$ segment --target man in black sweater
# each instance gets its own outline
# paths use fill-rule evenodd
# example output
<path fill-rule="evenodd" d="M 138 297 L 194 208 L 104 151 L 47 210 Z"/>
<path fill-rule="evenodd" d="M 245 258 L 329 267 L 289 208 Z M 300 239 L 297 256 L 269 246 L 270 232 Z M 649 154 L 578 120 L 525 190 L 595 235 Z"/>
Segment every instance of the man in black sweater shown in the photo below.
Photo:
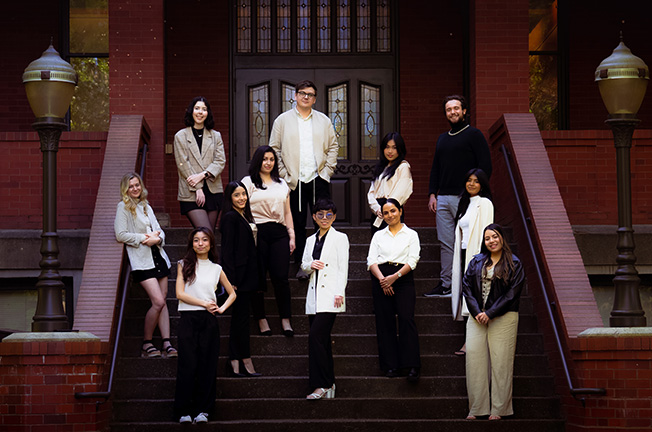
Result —
<path fill-rule="evenodd" d="M 437 142 L 432 166 L 430 174 L 429 195 L 429 208 L 436 216 L 437 237 L 440 243 L 441 263 L 440 283 L 424 295 L 428 297 L 450 297 L 455 225 L 455 217 L 459 201 L 459 195 L 464 191 L 466 174 L 470 169 L 481 168 L 489 177 L 492 170 L 490 152 L 487 142 L 482 132 L 469 124 L 467 112 L 468 106 L 465 97 L 458 95 L 453 95 L 445 98 L 443 104 L 446 117 L 451 126 L 451 130 L 440 135 Z"/>

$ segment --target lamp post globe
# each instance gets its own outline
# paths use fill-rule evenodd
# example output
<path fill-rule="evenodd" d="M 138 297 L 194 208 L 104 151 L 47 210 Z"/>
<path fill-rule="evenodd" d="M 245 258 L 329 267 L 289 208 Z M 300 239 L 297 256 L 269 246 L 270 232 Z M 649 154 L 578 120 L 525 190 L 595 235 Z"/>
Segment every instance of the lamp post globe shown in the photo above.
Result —
<path fill-rule="evenodd" d="M 62 296 L 65 287 L 58 269 L 60 268 L 57 227 L 57 165 L 56 161 L 60 135 L 67 127 L 64 117 L 72 98 L 77 81 L 77 76 L 71 65 L 63 60 L 50 43 L 49 48 L 36 60 L 30 63 L 23 73 L 23 80 L 28 100 L 36 118 L 32 126 L 38 132 L 43 160 L 43 228 L 40 252 L 42 257 L 39 263 L 41 270 L 36 286 L 38 293 L 37 305 L 32 325 L 32 332 L 49 332 L 69 329 L 68 320 L 63 307 Z"/>
<path fill-rule="evenodd" d="M 610 318 L 610 327 L 646 327 L 646 320 L 640 299 L 640 279 L 635 267 L 636 257 L 634 253 L 635 247 L 632 224 L 631 179 L 630 154 L 633 133 L 640 120 L 635 117 L 645 96 L 650 71 L 644 61 L 632 54 L 623 41 L 621 33 L 621 41 L 610 56 L 603 60 L 595 72 L 595 81 L 597 81 L 601 96 L 610 116 L 605 122 L 613 130 L 617 161 L 618 224 L 617 237 L 617 267 L 614 279 L 615 294 L 613 307 Z"/>

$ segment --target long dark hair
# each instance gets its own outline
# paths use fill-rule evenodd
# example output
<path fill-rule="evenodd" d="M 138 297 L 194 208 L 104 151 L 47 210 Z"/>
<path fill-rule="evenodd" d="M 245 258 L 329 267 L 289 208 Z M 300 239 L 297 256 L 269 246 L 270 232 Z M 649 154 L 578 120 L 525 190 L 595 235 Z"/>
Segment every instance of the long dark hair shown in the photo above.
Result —
<path fill-rule="evenodd" d="M 485 172 L 479 168 L 474 168 L 467 172 L 464 182 L 466 184 L 471 175 L 475 175 L 480 183 L 481 188 L 478 194 L 480 196 L 492 200 L 492 196 L 490 188 L 489 180 Z M 458 205 L 458 209 L 455 218 L 456 221 L 462 218 L 468 209 L 471 196 L 464 186 L 464 190 L 460 196 L 460 200 Z"/>
<path fill-rule="evenodd" d="M 245 205 L 244 212 L 244 216 L 247 221 L 254 224 L 254 221 L 251 210 L 250 205 L 248 192 L 246 188 L 242 182 L 238 181 L 232 181 L 227 184 L 224 190 L 224 196 L 222 209 L 223 215 L 231 211 L 238 211 L 234 208 L 232 200 L 232 196 L 235 190 L 239 187 L 243 188 L 247 197 L 247 201 Z"/>
<path fill-rule="evenodd" d="M 266 189 L 260 175 L 260 172 L 265 154 L 270 153 L 274 154 L 275 162 L 270 175 L 274 182 L 280 183 L 280 178 L 278 166 L 278 158 L 276 152 L 269 145 L 264 145 L 257 148 L 252 157 L 249 169 L 249 174 L 252 181 L 255 186 L 260 189 Z"/>
<path fill-rule="evenodd" d="M 195 122 L 193 116 L 194 107 L 197 102 L 204 102 L 207 108 L 207 116 L 204 122 L 204 127 L 209 130 L 213 129 L 215 124 L 211 108 L 209 103 L 206 98 L 202 96 L 199 96 L 192 99 L 185 112 L 184 117 L 184 125 L 190 127 L 194 126 Z"/>
<path fill-rule="evenodd" d="M 186 253 L 182 260 L 183 264 L 182 273 L 185 283 L 190 284 L 195 280 L 197 263 L 198 259 L 196 253 L 193 248 L 193 241 L 196 234 L 201 232 L 208 236 L 210 243 L 210 247 L 208 253 L 208 259 L 214 263 L 217 263 L 218 257 L 215 247 L 215 238 L 212 230 L 205 227 L 197 227 L 189 234 Z"/>
<path fill-rule="evenodd" d="M 374 169 L 373 182 L 382 175 L 387 179 L 390 179 L 395 173 L 398 167 L 406 157 L 407 152 L 404 140 L 398 132 L 390 132 L 384 136 L 381 142 L 379 160 Z M 392 140 L 394 141 L 398 155 L 393 164 L 388 166 L 389 162 L 385 156 L 384 151 L 388 144 Z"/>
<path fill-rule="evenodd" d="M 510 247 L 506 240 L 502 227 L 497 224 L 493 223 L 484 228 L 483 233 L 480 253 L 484 256 L 483 275 L 486 270 L 486 268 L 492 265 L 491 253 L 487 248 L 484 239 L 485 235 L 488 230 L 492 230 L 498 234 L 502 242 L 502 254 L 500 260 L 494 265 L 494 278 L 502 279 L 507 283 L 511 277 L 515 267 L 513 261 L 513 255 Z"/>

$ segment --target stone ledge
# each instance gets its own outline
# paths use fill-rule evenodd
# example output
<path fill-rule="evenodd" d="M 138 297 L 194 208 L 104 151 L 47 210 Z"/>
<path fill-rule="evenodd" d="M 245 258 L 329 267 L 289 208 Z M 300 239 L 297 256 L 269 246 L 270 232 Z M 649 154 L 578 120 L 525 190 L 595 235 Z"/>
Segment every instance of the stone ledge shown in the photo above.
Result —
<path fill-rule="evenodd" d="M 590 328 L 585 330 L 578 334 L 578 337 L 588 338 L 595 337 L 652 337 L 652 328 L 648 327 L 608 327 L 604 328 Z"/>
<path fill-rule="evenodd" d="M 100 338 L 89 332 L 26 332 L 22 333 L 14 333 L 2 339 L 2 343 L 44 342 L 99 342 Z"/>

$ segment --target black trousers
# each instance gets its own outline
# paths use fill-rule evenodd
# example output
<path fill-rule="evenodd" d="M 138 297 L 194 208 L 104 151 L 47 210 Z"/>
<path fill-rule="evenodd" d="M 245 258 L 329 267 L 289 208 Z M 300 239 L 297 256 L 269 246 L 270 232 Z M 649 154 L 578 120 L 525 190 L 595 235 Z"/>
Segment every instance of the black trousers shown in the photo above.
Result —
<path fill-rule="evenodd" d="M 270 222 L 258 225 L 257 243 L 258 253 L 259 290 L 252 294 L 252 308 L 254 318 L 258 320 L 265 318 L 264 292 L 266 288 L 266 278 L 268 271 L 273 286 L 280 317 L 285 318 L 291 318 L 291 300 L 288 276 L 290 256 L 289 247 L 289 238 L 286 227 L 282 224 Z"/>
<path fill-rule="evenodd" d="M 332 387 L 335 381 L 332 348 L 331 333 L 337 313 L 324 312 L 313 315 L 309 315 L 310 330 L 309 335 L 309 384 L 311 389 Z"/>
<path fill-rule="evenodd" d="M 383 371 L 402 368 L 420 367 L 420 353 L 418 333 L 414 317 L 416 298 L 413 271 L 398 279 L 393 286 L 394 296 L 386 296 L 380 286 L 380 281 L 371 274 L 373 303 L 375 313 L 378 348 L 380 366 Z M 379 268 L 382 274 L 386 276 L 394 273 L 400 268 L 389 264 L 380 264 Z M 396 316 L 398 316 L 398 337 L 397 335 Z"/>
<path fill-rule="evenodd" d="M 290 194 L 290 203 L 295 232 L 296 249 L 294 253 L 295 262 L 300 263 L 303 255 L 306 241 L 306 222 L 308 215 L 312 214 L 313 203 L 322 198 L 330 198 L 329 182 L 318 176 L 309 183 L 301 182 Z"/>
<path fill-rule="evenodd" d="M 236 299 L 231 307 L 231 316 L 229 346 L 229 356 L 230 360 L 239 360 L 251 357 L 250 348 L 249 305 L 251 301 L 251 292 L 243 292 L 238 289 Z"/>
<path fill-rule="evenodd" d="M 177 419 L 182 416 L 189 415 L 193 417 L 202 412 L 211 414 L 216 400 L 216 388 L 217 368 L 220 346 L 220 335 L 217 317 L 205 311 L 181 311 L 178 329 L 178 362 L 174 409 Z"/>

